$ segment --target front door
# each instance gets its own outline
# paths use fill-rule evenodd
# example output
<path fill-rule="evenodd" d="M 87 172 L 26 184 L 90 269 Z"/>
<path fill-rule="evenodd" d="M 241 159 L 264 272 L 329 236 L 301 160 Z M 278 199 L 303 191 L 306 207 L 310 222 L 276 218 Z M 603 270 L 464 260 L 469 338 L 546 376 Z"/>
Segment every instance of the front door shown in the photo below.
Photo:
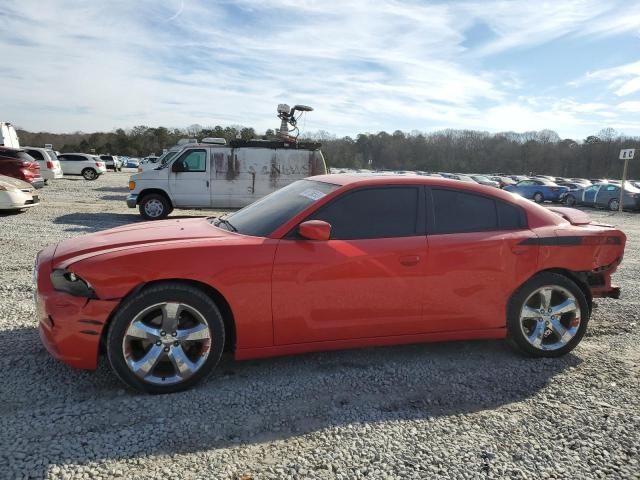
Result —
<path fill-rule="evenodd" d="M 583 195 L 582 202 L 589 205 L 594 204 L 596 200 L 596 196 L 600 188 L 600 185 L 594 185 L 587 188 L 583 191 Z"/>
<path fill-rule="evenodd" d="M 194 207 L 205 208 L 210 206 L 210 187 L 208 149 L 202 148 L 187 149 L 173 163 L 169 178 L 169 186 L 174 202 L 177 207 Z M 184 171 L 174 171 L 173 165 L 177 163 L 181 163 Z"/>
<path fill-rule="evenodd" d="M 347 192 L 312 214 L 308 219 L 325 220 L 332 225 L 331 239 L 327 241 L 311 241 L 298 237 L 295 230 L 280 241 L 276 254 L 273 273 L 273 311 L 275 343 L 279 345 L 334 340 L 340 340 L 419 333 L 425 330 L 422 312 L 425 290 L 424 279 L 426 264 L 427 246 L 424 234 L 424 189 L 418 186 L 384 186 Z"/>

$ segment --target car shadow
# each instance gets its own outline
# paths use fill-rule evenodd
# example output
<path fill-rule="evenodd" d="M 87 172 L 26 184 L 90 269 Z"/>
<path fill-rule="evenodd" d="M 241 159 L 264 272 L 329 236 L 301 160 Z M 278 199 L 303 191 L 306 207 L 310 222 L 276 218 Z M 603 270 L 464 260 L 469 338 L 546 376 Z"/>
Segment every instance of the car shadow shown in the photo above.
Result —
<path fill-rule="evenodd" d="M 291 438 L 325 429 L 352 424 L 370 424 L 442 417 L 494 409 L 533 397 L 559 373 L 582 362 L 573 354 L 554 359 L 531 359 L 518 356 L 501 341 L 460 342 L 360 349 L 240 362 L 225 357 L 208 381 L 189 391 L 170 395 L 144 395 L 124 389 L 102 359 L 98 371 L 88 372 L 71 369 L 52 359 L 40 345 L 36 328 L 0 331 L 0 366 L 13 373 L 5 376 L 0 396 L 0 422 L 6 430 L 23 432 L 5 445 L 0 453 L 8 462 L 9 471 L 0 476 L 23 474 L 44 478 L 50 465 L 75 464 L 169 454 L 196 452 Z M 357 386 L 349 383 L 357 377 Z"/>
<path fill-rule="evenodd" d="M 126 199 L 126 195 L 122 194 L 118 195 L 114 194 L 112 195 L 104 195 L 101 197 L 99 197 L 103 200 L 112 201 L 121 201 L 124 203 Z"/>

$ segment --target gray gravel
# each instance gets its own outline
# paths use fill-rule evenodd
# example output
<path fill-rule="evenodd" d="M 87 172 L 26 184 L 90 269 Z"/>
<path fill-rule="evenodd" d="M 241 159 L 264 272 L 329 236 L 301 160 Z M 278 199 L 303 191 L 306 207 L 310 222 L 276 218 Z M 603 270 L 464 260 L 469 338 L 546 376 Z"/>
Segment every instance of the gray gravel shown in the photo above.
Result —
<path fill-rule="evenodd" d="M 599 300 L 587 336 L 573 354 L 557 360 L 532 360 L 517 356 L 502 342 L 465 342 L 344 351 L 238 363 L 226 358 L 208 381 L 192 391 L 168 396 L 137 395 L 123 389 L 103 362 L 97 372 L 74 371 L 52 360 L 39 344 L 32 298 L 31 268 L 37 250 L 68 237 L 141 220 L 125 203 L 127 174 L 110 173 L 92 183 L 77 179 L 62 179 L 41 191 L 43 204 L 23 214 L 0 216 L 0 369 L 3 378 L 0 390 L 0 478 L 232 478 L 236 479 L 289 478 L 353 479 L 364 478 L 640 478 L 640 352 L 638 326 L 640 311 L 640 215 L 589 211 L 594 219 L 620 225 L 630 238 L 623 265 L 616 278 L 623 288 L 622 300 Z M 190 211 L 176 213 L 201 216 L 204 212 Z"/>

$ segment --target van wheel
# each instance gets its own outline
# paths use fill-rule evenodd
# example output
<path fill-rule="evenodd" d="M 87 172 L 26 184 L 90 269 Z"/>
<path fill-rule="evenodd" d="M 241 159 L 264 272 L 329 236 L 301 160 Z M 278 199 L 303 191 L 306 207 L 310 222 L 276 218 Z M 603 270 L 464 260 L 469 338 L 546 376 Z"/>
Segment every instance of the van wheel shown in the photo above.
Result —
<path fill-rule="evenodd" d="M 97 173 L 94 169 L 90 168 L 85 168 L 82 172 L 82 176 L 87 180 L 92 181 L 90 180 L 95 180 L 99 177 Z"/>
<path fill-rule="evenodd" d="M 159 220 L 167 217 L 172 209 L 166 197 L 160 194 L 151 193 L 144 196 L 140 202 L 139 209 L 140 214 L 147 220 Z"/>
<path fill-rule="evenodd" d="M 516 349 L 529 356 L 538 357 L 557 357 L 567 353 L 577 346 L 585 333 L 590 315 L 588 303 L 584 294 L 578 285 L 567 277 L 554 273 L 544 272 L 535 276 L 527 282 L 512 296 L 507 309 L 507 339 Z"/>

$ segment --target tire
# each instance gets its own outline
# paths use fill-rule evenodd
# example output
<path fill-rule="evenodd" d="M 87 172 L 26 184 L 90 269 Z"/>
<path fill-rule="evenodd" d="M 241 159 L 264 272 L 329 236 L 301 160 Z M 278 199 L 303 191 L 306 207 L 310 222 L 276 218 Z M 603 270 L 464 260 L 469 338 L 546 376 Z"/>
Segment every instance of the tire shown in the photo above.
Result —
<path fill-rule="evenodd" d="M 542 193 L 540 192 L 536 192 L 533 196 L 533 200 L 537 203 L 543 203 L 544 201 L 544 197 Z"/>
<path fill-rule="evenodd" d="M 575 197 L 572 195 L 567 195 L 567 197 L 565 199 L 565 204 L 568 206 L 575 206 L 577 202 Z"/>
<path fill-rule="evenodd" d="M 609 201 L 608 206 L 609 210 L 613 211 L 617 211 L 619 210 L 619 206 L 620 204 L 618 199 L 617 199 L 614 198 Z"/>
<path fill-rule="evenodd" d="M 138 391 L 154 394 L 171 393 L 189 389 L 209 375 L 218 363 L 224 348 L 225 335 L 224 322 L 220 312 L 213 300 L 198 288 L 177 282 L 167 282 L 146 288 L 124 301 L 113 318 L 109 328 L 106 343 L 108 361 L 116 376 L 129 387 Z"/>
<path fill-rule="evenodd" d="M 144 196 L 139 203 L 139 213 L 147 220 L 158 220 L 166 218 L 173 209 L 167 198 L 161 194 L 151 193 Z"/>
<path fill-rule="evenodd" d="M 92 181 L 97 179 L 99 175 L 98 174 L 94 169 L 90 168 L 86 168 L 82 170 L 82 176 L 86 179 L 84 180 Z"/>
<path fill-rule="evenodd" d="M 564 355 L 577 346 L 585 333 L 590 315 L 590 308 L 584 293 L 574 281 L 560 274 L 544 272 L 534 276 L 513 294 L 507 307 L 507 339 L 514 348 L 523 354 L 534 357 L 556 357 Z M 573 303 L 573 310 L 554 314 L 553 309 L 563 305 L 566 310 L 571 307 L 570 299 Z M 545 307 L 544 292 L 552 291 L 549 297 L 551 309 Z"/>

